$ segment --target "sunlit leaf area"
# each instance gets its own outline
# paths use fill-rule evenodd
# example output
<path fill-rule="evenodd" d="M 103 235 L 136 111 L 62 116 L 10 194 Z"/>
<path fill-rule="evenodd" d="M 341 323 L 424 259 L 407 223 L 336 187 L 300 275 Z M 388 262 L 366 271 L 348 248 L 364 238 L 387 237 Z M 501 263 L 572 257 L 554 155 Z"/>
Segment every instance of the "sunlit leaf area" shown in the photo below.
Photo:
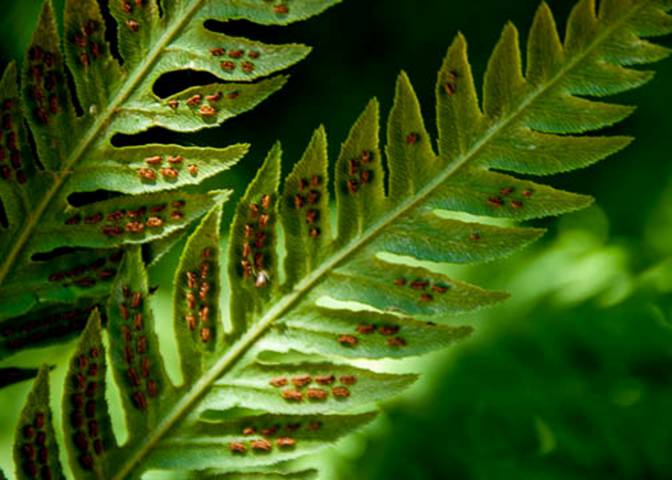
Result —
<path fill-rule="evenodd" d="M 672 86 L 671 35 L 650 38 L 656 48 L 624 51 L 613 18 L 597 36 L 612 59 L 641 59 L 633 69 L 571 72 L 585 45 L 600 50 L 578 13 L 566 46 L 569 68 L 548 44 L 535 55 L 526 47 L 549 39 L 553 15 L 563 42 L 574 0 L 537 1 L 263 0 L 246 2 L 209 0 L 214 5 L 192 15 L 212 30 L 175 30 L 175 48 L 160 52 L 141 93 L 111 112 L 109 145 L 91 138 L 92 157 L 108 170 L 96 177 L 96 164 L 66 172 L 81 191 L 81 231 L 61 227 L 76 216 L 69 207 L 31 226 L 38 234 L 19 239 L 23 226 L 2 248 L 3 262 L 30 266 L 0 287 L 0 322 L 32 311 L 36 321 L 52 313 L 30 300 L 84 305 L 78 284 L 66 292 L 40 284 L 31 261 L 11 247 L 17 238 L 40 253 L 76 243 L 86 260 L 123 246 L 123 260 L 109 259 L 94 290 L 101 314 L 88 303 L 78 331 L 57 339 L 0 351 L 0 478 L 38 478 L 16 438 L 26 420 L 44 426 L 41 410 L 53 411 L 44 428 L 50 458 L 42 458 L 55 478 L 258 479 L 380 480 L 489 479 L 672 479 Z M 102 1 L 101 23 L 126 25 L 94 89 L 75 73 L 57 88 L 76 90 L 94 112 L 104 111 L 114 90 L 130 80 L 117 69 L 138 72 L 158 35 L 133 44 L 136 26 L 123 18 L 127 2 Z M 42 0 L 5 0 L 0 18 L 0 73 L 16 61 L 19 75 L 43 8 Z M 143 205 L 168 206 L 174 224 L 149 224 L 136 242 L 132 229 L 96 237 L 92 196 L 110 206 L 110 215 Z M 43 168 L 60 173 L 53 136 L 80 141 L 75 117 L 88 114 L 86 105 L 78 105 L 57 127 L 28 115 L 21 149 L 39 151 Z M 524 111 L 548 85 L 558 63 L 577 93 L 565 110 L 549 101 L 537 116 Z M 670 31 L 670 24 L 629 7 L 638 3 L 672 9 L 666 0 L 602 0 L 616 11 L 634 12 L 630 23 Z M 490 156 L 487 143 L 509 127 L 500 119 L 521 116 L 543 140 L 511 134 Z M 83 448 L 74 416 L 93 402 L 98 411 L 89 447 Z M 163 0 L 156 31 L 170 33 L 186 2 Z M 67 409 L 84 387 L 70 381 L 86 368 L 99 383 L 73 415 Z M 78 19 L 77 1 L 53 0 L 54 23 L 63 35 L 63 13 Z M 519 41 L 528 89 L 501 81 L 515 77 L 515 41 Z M 0 229 L 33 217 L 0 210 Z M 245 49 L 218 51 L 214 42 L 245 37 Z M 45 184 L 29 171 L 27 195 L 38 199 Z M 473 201 L 500 178 L 516 183 Z M 419 272 L 432 280 L 422 295 L 413 291 Z M 517 95 L 530 96 L 518 114 L 509 114 Z M 135 361 L 145 389 L 133 389 Z M 100 351 L 109 359 L 90 371 Z M 187 63 L 200 72 L 174 73 Z M 463 147 L 472 136 L 483 149 Z M 587 141 L 579 145 L 567 139 L 575 133 Z M 626 43 L 640 38 L 623 28 Z M 431 226 L 416 230 L 421 215 Z M 134 360 L 124 347 L 137 345 Z M 401 284 L 412 294 L 396 295 Z M 221 96 L 222 110 L 210 111 Z"/>

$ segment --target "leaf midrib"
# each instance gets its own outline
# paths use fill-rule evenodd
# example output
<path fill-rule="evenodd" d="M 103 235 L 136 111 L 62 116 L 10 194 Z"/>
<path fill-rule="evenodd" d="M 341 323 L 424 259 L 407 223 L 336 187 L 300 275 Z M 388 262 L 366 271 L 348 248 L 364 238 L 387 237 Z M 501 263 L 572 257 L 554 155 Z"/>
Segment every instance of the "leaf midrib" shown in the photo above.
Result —
<path fill-rule="evenodd" d="M 112 478 L 114 480 L 123 480 L 135 467 L 161 440 L 166 433 L 185 415 L 189 413 L 191 408 L 207 391 L 212 384 L 233 366 L 246 351 L 253 346 L 272 324 L 286 313 L 311 289 L 322 281 L 322 277 L 332 270 L 378 235 L 384 228 L 415 208 L 485 148 L 489 142 L 519 118 L 530 105 L 556 85 L 570 72 L 625 23 L 650 1 L 645 1 L 632 6 L 632 10 L 618 21 L 612 24 L 597 36 L 591 45 L 576 55 L 545 84 L 532 91 L 524 101 L 506 117 L 491 126 L 480 141 L 476 143 L 465 153 L 448 166 L 442 175 L 438 176 L 417 193 L 415 197 L 402 203 L 392 210 L 387 217 L 371 226 L 358 238 L 345 245 L 339 252 L 326 259 L 320 267 L 297 284 L 291 292 L 285 295 L 264 314 L 259 321 L 232 345 L 229 349 L 187 392 L 129 460 L 124 463 Z"/>
<path fill-rule="evenodd" d="M 114 99 L 109 104 L 105 111 L 99 116 L 58 171 L 54 172 L 52 185 L 28 217 L 16 239 L 0 266 L 0 286 L 1 286 L 23 250 L 32 236 L 34 229 L 39 225 L 43 215 L 53 200 L 58 194 L 66 181 L 74 171 L 76 165 L 106 129 L 113 118 L 117 114 L 120 107 L 134 92 L 137 86 L 142 83 L 173 39 L 191 19 L 194 14 L 200 7 L 204 0 L 195 0 L 191 6 L 186 9 L 182 17 L 178 18 L 168 26 L 145 60 L 132 71 Z"/>

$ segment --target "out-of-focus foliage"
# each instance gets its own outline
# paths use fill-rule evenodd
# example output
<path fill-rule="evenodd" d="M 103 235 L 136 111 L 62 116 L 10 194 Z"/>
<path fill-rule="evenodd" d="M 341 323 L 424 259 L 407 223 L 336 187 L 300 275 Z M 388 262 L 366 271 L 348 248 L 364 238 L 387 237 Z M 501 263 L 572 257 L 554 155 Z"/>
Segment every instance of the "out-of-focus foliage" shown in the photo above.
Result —
<path fill-rule="evenodd" d="M 572 227 L 562 231 L 549 249 L 542 250 L 527 262 L 511 259 L 524 268 L 513 284 L 515 303 L 480 314 L 474 320 L 482 323 L 480 337 L 461 346 L 456 354 L 433 359 L 433 376 L 405 400 L 389 408 L 385 417 L 366 433 L 340 448 L 341 456 L 330 459 L 337 466 L 338 478 L 375 480 L 395 477 L 407 479 L 463 478 L 490 479 L 669 478 L 672 472 L 669 404 L 672 400 L 672 260 L 663 261 L 636 275 L 631 269 L 636 251 L 601 241 L 606 231 L 604 217 L 595 209 L 570 220 Z M 538 280 L 553 277 L 551 289 Z"/>

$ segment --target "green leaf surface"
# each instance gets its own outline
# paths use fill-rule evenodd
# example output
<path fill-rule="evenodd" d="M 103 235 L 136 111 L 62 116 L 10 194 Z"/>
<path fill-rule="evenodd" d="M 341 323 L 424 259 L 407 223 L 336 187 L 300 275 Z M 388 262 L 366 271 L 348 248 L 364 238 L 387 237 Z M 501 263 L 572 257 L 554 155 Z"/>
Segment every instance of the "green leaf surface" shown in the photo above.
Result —
<path fill-rule="evenodd" d="M 101 335 L 102 327 L 99 311 L 95 310 L 91 314 L 87 326 L 81 335 L 67 374 L 63 399 L 63 424 L 64 436 L 70 458 L 70 466 L 79 478 L 103 478 L 108 468 L 106 452 L 117 446 L 112 430 L 106 394 L 106 373 L 105 350 Z"/>
<path fill-rule="evenodd" d="M 585 115 L 574 115 L 565 127 L 539 122 L 541 105 L 554 105 L 581 92 L 612 93 L 638 85 L 651 76 L 627 68 L 633 57 L 616 55 L 624 36 L 671 32 L 670 3 L 662 0 L 604 0 L 598 15 L 594 1 L 580 1 L 571 15 L 562 45 L 547 7 L 543 4 L 534 23 L 528 75 L 523 74 L 516 27 L 507 25 L 488 65 L 480 109 L 462 35 L 457 36 L 439 73 L 437 91 L 438 139 L 433 139 L 424 124 L 420 105 L 406 74 L 400 76 L 388 122 L 387 149 L 378 148 L 379 115 L 376 101 L 370 103 L 353 128 L 337 162 L 335 184 L 328 177 L 325 130 L 319 128 L 281 191 L 281 147 L 276 144 L 238 204 L 230 229 L 228 252 L 229 304 L 220 306 L 230 317 L 214 327 L 218 332 L 203 343 L 201 317 L 192 331 L 186 316 L 213 304 L 199 293 L 217 269 L 203 260 L 222 258 L 217 248 L 221 198 L 213 198 L 196 217 L 210 211 L 188 241 L 176 272 L 174 318 L 183 384 L 175 387 L 165 373 L 155 331 L 167 324 L 153 324 L 145 269 L 138 247 L 129 248 L 120 266 L 108 305 L 110 360 L 129 436 L 125 443 L 107 452 L 107 479 L 138 478 L 150 469 L 161 468 L 213 478 L 292 478 L 285 461 L 307 454 L 365 423 L 376 403 L 400 393 L 417 379 L 417 375 L 392 373 L 364 361 L 418 355 L 442 348 L 468 336 L 472 330 L 458 314 L 501 302 L 505 296 L 436 272 L 432 262 L 469 263 L 487 261 L 504 256 L 536 239 L 543 231 L 529 227 L 495 226 L 485 219 L 457 220 L 443 209 L 513 221 L 555 215 L 587 206 L 591 199 L 496 171 L 501 170 L 538 176 L 584 167 L 625 146 L 629 138 L 580 135 L 625 116 L 630 110 L 608 111 L 603 104 L 581 98 Z M 328 3 L 316 0 L 286 2 L 211 2 L 201 18 L 247 18 L 263 23 L 284 23 L 321 10 Z M 185 2 L 165 2 L 165 22 L 191 10 Z M 337 200 L 337 232 L 328 229 L 332 213 L 325 199 L 332 184 Z M 176 192 L 151 192 L 141 199 L 162 202 Z M 123 197 L 106 200 L 103 205 L 126 209 Z M 83 221 L 79 228 L 93 241 L 96 228 Z M 138 53 L 147 49 L 141 37 L 127 51 Z M 87 205 L 80 210 L 89 218 L 98 210 Z M 136 243 L 129 231 L 116 242 Z M 383 149 L 390 179 L 384 182 Z M 281 271 L 281 252 L 287 252 L 285 271 Z M 215 321 L 218 313 L 208 310 L 205 319 Z M 660 51 L 639 55 L 658 60 Z M 571 128 L 573 136 L 556 133 L 562 128 Z"/>
<path fill-rule="evenodd" d="M 31 290 L 18 293 L 18 302 L 2 314 L 21 323 L 24 314 L 55 301 L 71 302 L 85 296 L 104 304 L 107 293 L 46 280 L 54 272 L 71 272 L 79 267 L 78 255 L 69 255 L 69 248 L 106 249 L 130 243 L 156 244 L 146 248 L 158 252 L 218 203 L 217 193 L 194 195 L 185 190 L 229 169 L 247 153 L 249 146 L 242 144 L 219 148 L 151 144 L 141 138 L 134 147 L 112 140 L 119 134 L 136 134 L 158 126 L 174 132 L 191 132 L 214 127 L 252 109 L 283 87 L 289 78 L 285 75 L 270 76 L 303 60 L 311 48 L 299 44 L 273 45 L 218 33 L 206 26 L 206 21 L 225 21 L 243 18 L 262 24 L 285 24 L 312 16 L 339 2 L 335 0 L 293 2 L 291 12 L 277 14 L 270 4 L 227 7 L 228 2 L 198 0 L 170 1 L 144 0 L 112 1 L 102 7 L 94 0 L 66 0 L 61 29 L 51 0 L 45 1 L 22 66 L 11 63 L 5 68 L 0 83 L 0 200 L 8 223 L 0 225 L 0 299 L 16 297 L 18 286 L 27 285 Z M 214 74 L 218 81 L 205 86 L 189 76 L 167 97 L 158 96 L 156 86 L 166 76 L 196 70 Z M 155 207 L 183 198 L 194 200 L 181 212 L 134 216 L 148 201 Z M 81 196 L 96 200 L 83 206 L 75 200 Z"/>
<path fill-rule="evenodd" d="M 52 412 L 49 403 L 48 367 L 43 366 L 39 372 L 27 401 L 21 413 L 17 427 L 14 448 L 14 458 L 16 466 L 16 478 L 20 480 L 40 477 L 44 478 L 65 479 L 59 459 L 59 450 L 53 426 Z"/>

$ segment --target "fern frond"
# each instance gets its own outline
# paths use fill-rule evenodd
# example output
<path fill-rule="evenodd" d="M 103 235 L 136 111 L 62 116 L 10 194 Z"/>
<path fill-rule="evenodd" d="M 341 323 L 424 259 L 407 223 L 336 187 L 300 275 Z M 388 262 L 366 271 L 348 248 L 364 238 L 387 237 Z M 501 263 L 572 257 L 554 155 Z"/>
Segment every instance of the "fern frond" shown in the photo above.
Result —
<path fill-rule="evenodd" d="M 204 22 L 243 19 L 258 23 L 284 25 L 319 13 L 339 0 L 295 0 L 288 9 L 266 2 L 231 3 L 212 0 L 185 0 L 162 2 L 160 11 L 157 0 L 108 2 L 117 26 L 119 59 L 106 39 L 106 24 L 96 0 L 68 0 L 65 6 L 63 39 L 59 38 L 52 3 L 46 0 L 23 65 L 19 70 L 13 62 L 7 67 L 0 83 L 0 99 L 2 124 L 0 158 L 0 201 L 9 223 L 0 228 L 0 359 L 28 346 L 35 346 L 81 330 L 90 309 L 103 303 L 118 268 L 120 246 L 152 242 L 160 254 L 191 223 L 227 197 L 220 193 L 190 194 L 188 188 L 230 168 L 246 154 L 249 145 L 241 144 L 220 148 L 149 144 L 119 147 L 111 141 L 118 134 L 133 135 L 158 127 L 186 133 L 212 127 L 253 108 L 284 85 L 288 77 L 275 74 L 303 59 L 311 49 L 299 44 L 271 45 L 218 33 L 206 27 Z M 160 98 L 152 89 L 163 75 L 186 70 L 209 72 L 219 81 L 208 85 L 188 85 L 170 97 Z M 73 195 L 101 191 L 114 192 L 115 197 L 83 206 L 72 202 Z M 77 316 L 67 304 L 84 303 L 88 313 L 73 323 L 68 315 Z M 48 322 L 38 321 L 45 311 L 60 313 Z M 67 84 L 68 73 L 73 76 L 75 92 Z M 28 139 L 32 137 L 37 151 L 31 152 Z"/>
<path fill-rule="evenodd" d="M 577 135 L 622 119 L 630 110 L 594 102 L 575 95 L 616 93 L 643 84 L 652 74 L 626 67 L 634 62 L 659 60 L 666 52 L 640 37 L 672 32 L 671 4 L 661 0 L 603 0 L 598 14 L 593 0 L 580 0 L 570 17 L 565 41 L 561 44 L 548 6 L 539 8 L 529 40 L 527 74 L 522 75 L 516 28 L 507 25 L 486 71 L 483 108 L 478 104 L 463 37 L 458 36 L 449 50 L 437 83 L 438 155 L 426 128 L 408 76 L 401 74 L 387 129 L 388 196 L 385 192 L 383 160 L 378 141 L 378 104 L 371 102 L 355 125 L 335 164 L 338 231 L 330 233 L 329 222 L 326 134 L 320 128 L 279 192 L 281 150 L 275 146 L 237 207 L 229 240 L 230 316 L 223 326 L 219 322 L 219 206 L 214 207 L 189 239 L 175 276 L 175 332 L 182 363 L 183 384 L 175 387 L 165 375 L 148 304 L 146 273 L 137 247 L 124 257 L 108 305 L 110 364 L 120 391 L 129 434 L 126 444 L 105 446 L 106 431 L 80 429 L 87 441 L 68 445 L 73 472 L 79 477 L 136 478 L 149 469 L 176 469 L 183 477 L 228 475 L 233 478 L 288 476 L 277 466 L 312 452 L 369 421 L 375 414 L 375 403 L 403 391 L 417 377 L 373 371 L 352 360 L 415 356 L 468 337 L 472 327 L 456 325 L 451 315 L 502 301 L 507 295 L 464 283 L 417 265 L 417 260 L 462 263 L 496 259 L 538 238 L 540 229 L 500 227 L 451 219 L 441 209 L 518 220 L 559 214 L 586 206 L 591 198 L 557 190 L 494 170 L 540 175 L 583 167 L 626 146 L 628 138 Z M 89 407 L 74 400 L 99 379 L 91 374 L 83 383 L 78 380 L 86 365 L 68 375 L 77 389 L 63 400 L 63 423 Z M 77 350 L 84 352 L 100 339 L 100 325 L 94 313 Z M 92 399 L 91 416 L 106 423 L 107 407 Z M 285 281 L 281 282 L 280 225 L 285 230 Z M 98 434 L 104 447 L 100 453 L 94 451 Z M 391 261 L 389 253 L 414 261 Z"/>

